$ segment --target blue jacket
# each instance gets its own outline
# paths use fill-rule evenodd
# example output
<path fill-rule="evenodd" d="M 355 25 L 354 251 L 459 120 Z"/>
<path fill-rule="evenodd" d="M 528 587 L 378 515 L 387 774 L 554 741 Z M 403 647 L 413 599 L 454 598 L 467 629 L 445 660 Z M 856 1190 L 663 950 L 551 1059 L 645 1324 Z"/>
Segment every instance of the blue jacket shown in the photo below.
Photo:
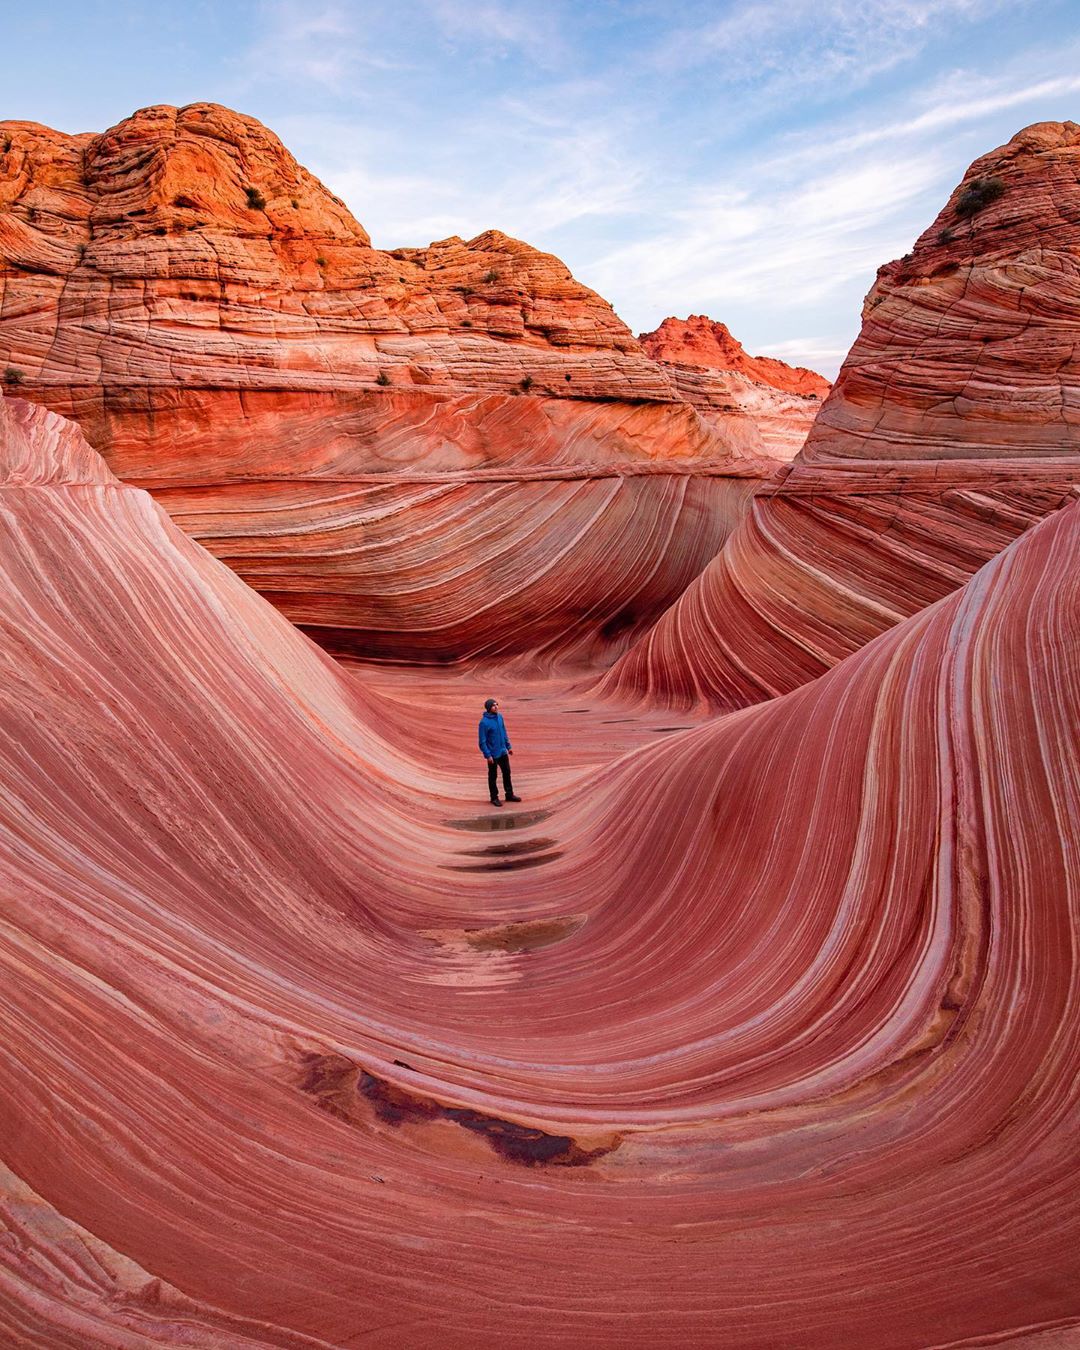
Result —
<path fill-rule="evenodd" d="M 478 735 L 480 752 L 487 758 L 497 759 L 511 749 L 511 743 L 508 736 L 503 716 L 498 713 L 485 711 L 479 722 Z"/>

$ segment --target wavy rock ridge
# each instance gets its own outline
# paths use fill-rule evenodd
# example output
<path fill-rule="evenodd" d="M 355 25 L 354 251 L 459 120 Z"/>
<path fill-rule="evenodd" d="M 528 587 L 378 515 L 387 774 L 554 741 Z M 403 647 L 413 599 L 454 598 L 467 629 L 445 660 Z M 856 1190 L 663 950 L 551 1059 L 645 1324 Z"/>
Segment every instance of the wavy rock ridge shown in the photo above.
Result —
<path fill-rule="evenodd" d="M 69 424 L 38 407 L 2 401 L 0 637 L 0 843 L 4 922 L 0 938 L 0 1136 L 6 1170 L 0 1250 L 0 1320 L 7 1344 L 71 1346 L 380 1344 L 815 1347 L 1068 1343 L 1080 1327 L 1080 1220 L 1073 1199 L 1080 1054 L 1076 956 L 1080 722 L 1080 504 L 1050 515 L 954 591 L 790 695 L 667 737 L 631 724 L 639 748 L 606 763 L 600 742 L 553 776 L 509 834 L 462 832 L 474 770 L 432 775 L 430 762 L 454 763 L 434 735 L 415 764 L 394 719 L 410 716 L 406 683 L 392 697 L 350 677 L 174 525 L 145 492 L 117 483 Z M 533 868 L 471 871 L 488 837 L 546 850 Z M 529 723 L 534 740 L 565 727 L 550 689 Z"/>
<path fill-rule="evenodd" d="M 151 489 L 179 523 L 328 647 L 368 657 L 420 662 L 515 657 L 553 662 L 609 660 L 665 610 L 717 552 L 757 484 L 775 469 L 761 431 L 743 410 L 698 412 L 670 368 L 652 359 L 601 298 L 575 281 L 562 262 L 495 231 L 415 249 L 380 252 L 346 209 L 260 123 L 211 104 L 143 109 L 102 135 L 69 136 L 29 123 L 0 123 L 0 370 L 7 370 L 10 389 L 76 419 L 119 477 Z"/>
<path fill-rule="evenodd" d="M 862 330 L 788 475 L 764 488 L 719 555 L 647 636 L 613 668 L 604 688 L 669 704 L 735 708 L 789 691 L 827 671 L 874 636 L 960 585 L 1023 530 L 1068 499 L 1080 481 L 1078 273 L 1080 262 L 1080 130 L 1075 123 L 1044 123 L 1029 128 L 975 163 L 909 256 L 882 268 L 866 302 Z"/>

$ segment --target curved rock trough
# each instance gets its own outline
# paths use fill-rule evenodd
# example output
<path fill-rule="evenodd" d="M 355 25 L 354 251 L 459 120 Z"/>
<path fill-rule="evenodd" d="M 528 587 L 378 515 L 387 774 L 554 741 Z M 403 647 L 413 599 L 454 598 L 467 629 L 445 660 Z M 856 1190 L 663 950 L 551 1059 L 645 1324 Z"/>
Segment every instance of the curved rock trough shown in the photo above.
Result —
<path fill-rule="evenodd" d="M 243 470 L 243 427 L 205 481 L 196 481 L 218 396 L 143 390 L 126 422 L 115 388 L 47 379 L 49 356 L 0 414 L 0 1342 L 17 1347 L 639 1347 L 833 1350 L 1075 1346 L 1080 1338 L 1080 979 L 1080 520 L 1069 357 L 1047 335 L 1070 328 L 1077 127 L 1032 127 L 971 171 L 1006 187 L 971 218 L 966 280 L 931 343 L 924 329 L 956 272 L 937 272 L 935 234 L 879 278 L 862 337 L 791 472 L 760 493 L 708 567 L 658 622 L 605 639 L 594 621 L 633 589 L 617 566 L 574 618 L 529 619 L 500 667 L 418 665 L 423 623 L 401 624 L 412 668 L 324 651 L 207 536 L 241 501 L 283 514 L 293 488 Z M 18 169 L 81 220 L 71 164 L 109 166 L 115 209 L 157 228 L 146 181 L 178 212 L 223 213 L 213 192 L 194 206 L 156 136 L 185 113 L 151 111 L 103 138 L 47 138 L 52 177 Z M 477 708 L 496 688 L 513 730 L 521 808 L 490 809 L 474 739 Z M 596 416 L 702 419 L 686 401 L 575 400 L 551 393 L 530 413 L 562 428 Z M 442 515 L 401 538 L 429 600 L 455 568 Z M 272 246 L 283 214 L 316 200 L 326 247 L 369 248 L 292 165 L 298 207 L 265 188 Z M 653 548 L 688 525 L 640 504 L 594 556 Z M 298 404 L 306 469 L 353 460 L 356 444 Z M 415 480 L 441 492 L 462 451 L 422 440 L 408 462 L 409 432 L 393 442 Z M 975 312 L 1003 332 L 985 383 L 957 372 Z M 1063 211 L 1032 241 L 1029 204 L 1047 182 Z M 274 563 L 321 529 L 306 497 Z M 537 551 L 589 535 L 578 520 L 537 534 Z M 384 387 L 345 420 L 399 415 Z M 26 342 L 28 310 L 6 307 L 0 334 Z M 765 597 L 793 626 L 770 648 Z M 990 385 L 1015 391 L 992 426 Z M 534 400 L 502 391 L 500 418 Z"/>

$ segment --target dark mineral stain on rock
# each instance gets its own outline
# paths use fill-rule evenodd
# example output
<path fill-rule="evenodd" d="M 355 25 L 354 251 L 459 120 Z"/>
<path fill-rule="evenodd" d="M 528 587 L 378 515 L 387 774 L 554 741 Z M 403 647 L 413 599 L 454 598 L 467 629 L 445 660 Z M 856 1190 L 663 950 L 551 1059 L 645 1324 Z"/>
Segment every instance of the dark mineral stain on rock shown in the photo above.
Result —
<path fill-rule="evenodd" d="M 377 1118 L 390 1125 L 438 1119 L 442 1117 L 445 1108 L 433 1100 L 413 1095 L 399 1087 L 362 1070 L 358 1073 L 357 1092 L 369 1102 Z"/>
<path fill-rule="evenodd" d="M 301 1057 L 301 1070 L 300 1089 L 313 1098 L 320 1109 L 342 1120 L 351 1121 L 355 1078 L 358 1067 L 346 1057 L 335 1053 L 324 1054 L 310 1053 Z"/>
<path fill-rule="evenodd" d="M 448 1120 L 471 1132 L 483 1136 L 495 1152 L 509 1161 L 525 1166 L 583 1166 L 619 1147 L 621 1136 L 607 1136 L 590 1146 L 581 1144 L 570 1136 L 554 1134 L 467 1108 L 452 1107 L 412 1094 L 361 1069 L 357 1082 L 357 1092 L 369 1103 L 377 1118 L 390 1125 Z"/>
<path fill-rule="evenodd" d="M 539 852 L 552 847 L 558 842 L 554 839 L 549 837 L 542 837 L 529 840 L 515 841 L 510 841 L 474 849 L 467 849 L 458 851 L 464 856 L 479 857 L 499 857 L 507 855 L 515 855 Z"/>
<path fill-rule="evenodd" d="M 564 851 L 558 850 L 550 852 L 519 857 L 503 857 L 480 863 L 470 864 L 445 864 L 443 869 L 461 872 L 494 872 L 519 870 L 538 866 L 557 859 L 563 856 Z"/>

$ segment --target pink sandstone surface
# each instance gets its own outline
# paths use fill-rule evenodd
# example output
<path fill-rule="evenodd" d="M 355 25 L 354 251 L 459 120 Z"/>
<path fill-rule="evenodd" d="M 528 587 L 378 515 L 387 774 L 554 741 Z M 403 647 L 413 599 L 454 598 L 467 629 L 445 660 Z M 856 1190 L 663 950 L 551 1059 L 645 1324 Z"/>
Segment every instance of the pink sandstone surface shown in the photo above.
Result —
<path fill-rule="evenodd" d="M 180 524 L 326 646 L 365 657 L 412 661 L 512 658 L 579 664 L 612 659 L 669 606 L 718 551 L 758 485 L 777 467 L 756 425 L 741 412 L 700 414 L 668 367 L 651 359 L 602 298 L 577 282 L 560 261 L 496 231 L 416 249 L 378 250 L 341 202 L 307 172 L 265 126 L 214 104 L 145 108 L 103 134 L 66 135 L 29 122 L 0 122 L 0 371 L 8 371 L 8 389 L 76 419 L 119 477 L 152 490 Z"/>
<path fill-rule="evenodd" d="M 498 236 L 385 255 L 256 122 L 206 108 L 145 110 L 104 137 L 67 137 L 22 123 L 0 131 L 0 360 L 19 372 L 0 408 L 0 1342 L 17 1347 L 557 1346 L 844 1350 L 1002 1346 L 1057 1350 L 1080 1343 L 1078 888 L 1080 873 L 1080 466 L 1074 430 L 1079 128 L 1042 124 L 976 163 L 912 256 L 881 271 L 859 340 L 795 465 L 740 513 L 768 467 L 732 418 L 723 434 L 678 386 L 687 359 L 656 361 L 552 259 Z M 477 675 L 334 661 L 283 615 L 347 653 L 415 661 L 480 654 L 519 662 L 506 702 L 526 804 L 517 813 L 478 814 Z M 422 321 L 509 260 L 529 273 L 520 331 L 473 336 Z M 596 688 L 545 668 L 605 659 L 683 586 L 682 597 Z M 478 597 L 532 589 L 501 648 Z M 177 291 L 212 252 L 218 268 L 204 311 Z M 313 242 L 334 282 L 311 294 L 294 259 Z M 540 394 L 520 389 L 521 347 L 536 348 L 551 379 Z M 359 350 L 370 338 L 393 383 L 363 387 Z M 425 271 L 387 305 L 385 260 Z M 111 262 L 83 277 L 91 247 Z"/>
<path fill-rule="evenodd" d="M 774 358 L 749 356 L 725 325 L 698 314 L 682 321 L 670 316 L 655 331 L 638 336 L 644 351 L 669 371 L 677 389 L 707 419 L 715 418 L 723 425 L 729 425 L 732 417 L 741 415 L 758 434 L 763 450 L 781 460 L 790 460 L 801 449 L 822 401 L 832 387 L 826 379 L 805 367 L 792 367 Z"/>
<path fill-rule="evenodd" d="M 523 811 L 478 831 L 475 754 L 459 721 L 479 698 L 475 680 L 343 668 L 174 524 L 146 492 L 117 481 L 71 423 L 21 400 L 0 399 L 0 895 L 0 1164 L 0 1329 L 12 1347 L 558 1346 L 840 1350 L 1073 1345 L 1080 1330 L 1080 1213 L 1075 1205 L 1080 1039 L 1076 950 L 1080 868 L 1080 503 L 1049 514 L 956 588 L 784 697 L 678 730 L 571 693 L 554 679 L 522 680 L 507 710 L 532 788 Z M 581 736 L 567 747 L 568 715 L 585 710 Z"/>
<path fill-rule="evenodd" d="M 865 304 L 862 330 L 802 449 L 783 478 L 765 486 L 717 557 L 655 627 L 611 670 L 605 689 L 654 702 L 731 709 L 787 692 L 822 674 L 882 631 L 955 589 L 1020 533 L 1071 496 L 1080 480 L 1080 291 L 1080 127 L 1071 122 L 1037 124 L 975 162 L 911 254 L 882 268 Z"/>

